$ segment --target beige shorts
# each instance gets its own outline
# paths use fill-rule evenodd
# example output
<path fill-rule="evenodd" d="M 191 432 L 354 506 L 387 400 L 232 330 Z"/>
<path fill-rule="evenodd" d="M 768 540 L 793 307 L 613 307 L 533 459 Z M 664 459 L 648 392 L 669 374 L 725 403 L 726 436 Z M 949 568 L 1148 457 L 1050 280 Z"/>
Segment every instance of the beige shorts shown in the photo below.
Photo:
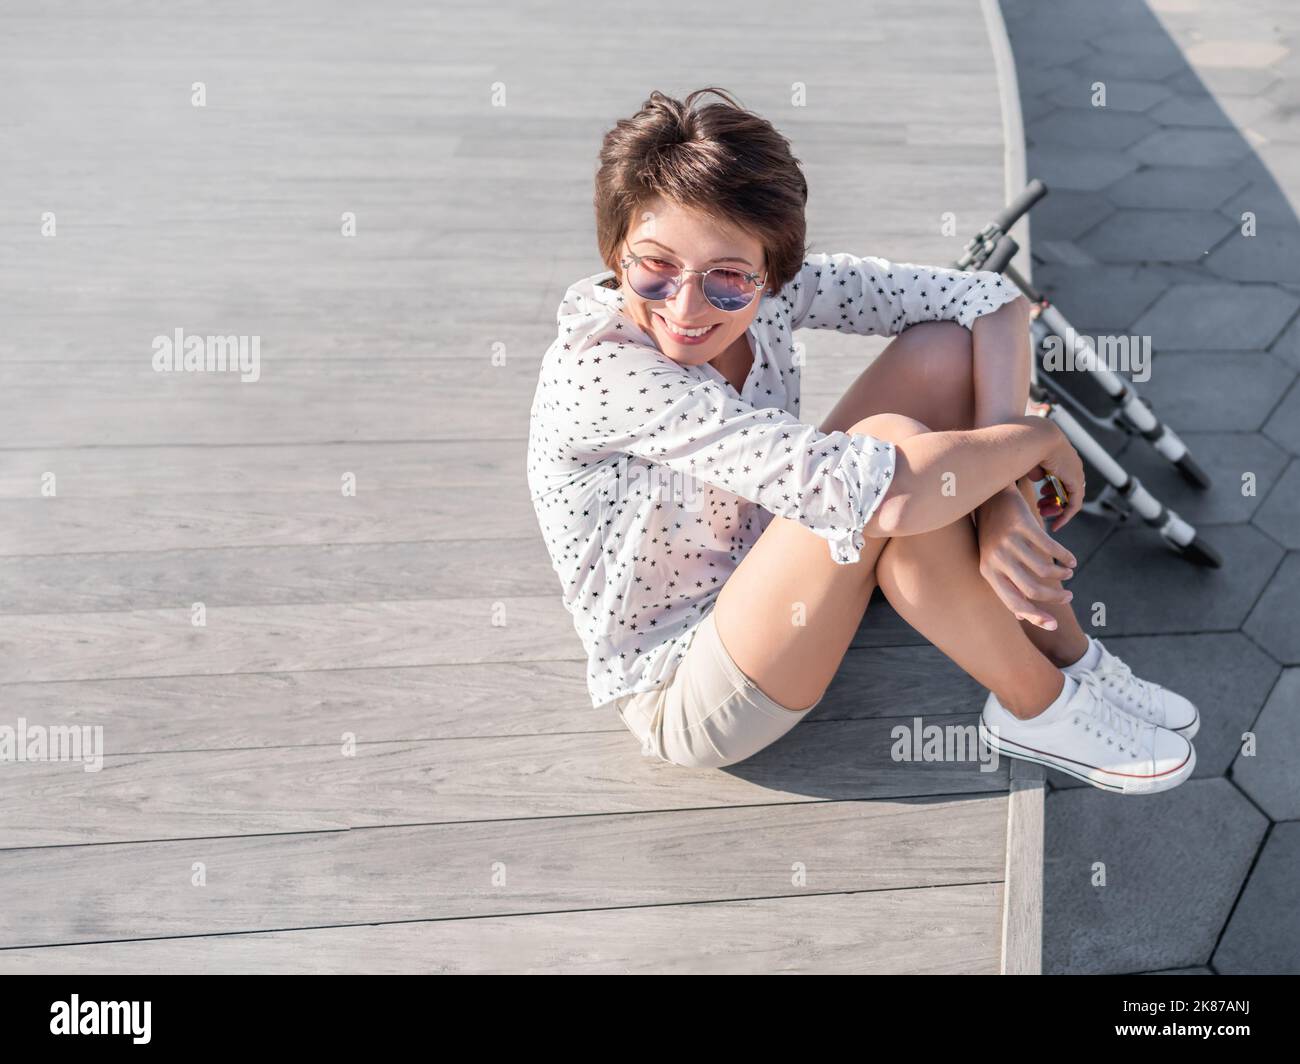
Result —
<path fill-rule="evenodd" d="M 768 696 L 736 665 L 719 638 L 712 608 L 696 628 L 685 655 L 667 684 L 654 690 L 621 696 L 613 702 L 623 722 L 641 743 L 643 755 L 687 767 L 721 767 L 744 760 L 783 736 L 823 700 L 824 694 L 812 705 L 798 711 L 785 708 Z"/>

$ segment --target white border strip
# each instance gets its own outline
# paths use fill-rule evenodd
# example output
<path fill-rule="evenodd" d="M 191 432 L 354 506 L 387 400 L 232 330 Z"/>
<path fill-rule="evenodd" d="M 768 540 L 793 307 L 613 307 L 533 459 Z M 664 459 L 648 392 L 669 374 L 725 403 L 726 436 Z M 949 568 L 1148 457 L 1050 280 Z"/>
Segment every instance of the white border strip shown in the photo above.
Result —
<path fill-rule="evenodd" d="M 1000 101 L 1004 148 L 1004 203 L 1008 203 L 1023 190 L 1028 181 L 1026 167 L 1025 141 L 1019 91 L 1014 58 L 1004 20 L 997 0 L 979 0 L 992 52 Z M 1032 283 L 1029 223 L 1027 214 L 1014 224 L 1010 232 L 1021 248 L 1011 262 L 1023 277 Z"/>
<path fill-rule="evenodd" d="M 1042 974 L 1042 931 L 1045 779 L 1043 767 L 1012 758 L 1007 821 L 1000 970 L 1003 975 Z M 979 0 L 992 52 L 1000 100 L 1004 146 L 1004 202 L 1010 202 L 1027 184 L 1024 130 L 1014 58 L 998 0 Z M 1029 222 L 1026 214 L 1010 230 L 1020 249 L 1012 261 L 1019 273 L 1032 283 Z"/>

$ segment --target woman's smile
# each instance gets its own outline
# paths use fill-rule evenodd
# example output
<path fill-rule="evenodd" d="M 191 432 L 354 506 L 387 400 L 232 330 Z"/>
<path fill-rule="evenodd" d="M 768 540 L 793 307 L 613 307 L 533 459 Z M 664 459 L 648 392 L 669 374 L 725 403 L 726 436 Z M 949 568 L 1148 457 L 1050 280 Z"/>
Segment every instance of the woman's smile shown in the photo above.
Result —
<path fill-rule="evenodd" d="M 675 342 L 684 345 L 696 345 L 706 342 L 716 331 L 719 326 L 718 322 L 711 325 L 687 328 L 672 321 L 659 311 L 655 309 L 652 313 L 654 317 L 658 318 L 663 327 L 663 332 Z"/>

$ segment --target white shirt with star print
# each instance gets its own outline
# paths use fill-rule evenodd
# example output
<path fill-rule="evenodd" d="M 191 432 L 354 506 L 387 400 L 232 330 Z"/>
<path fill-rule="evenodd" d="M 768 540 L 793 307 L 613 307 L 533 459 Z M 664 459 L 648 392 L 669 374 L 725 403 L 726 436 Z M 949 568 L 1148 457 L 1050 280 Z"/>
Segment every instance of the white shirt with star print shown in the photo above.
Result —
<path fill-rule="evenodd" d="M 1018 297 L 1017 288 L 992 271 L 962 271 L 838 253 L 808 255 L 797 277 L 775 295 L 764 295 L 748 333 L 756 357 L 740 393 L 712 365 L 682 366 L 662 353 L 626 312 L 609 270 L 570 285 L 557 311 L 558 335 L 543 357 L 531 411 L 527 469 L 531 498 L 562 593 L 588 657 L 587 682 L 593 706 L 668 683 L 696 626 L 712 607 L 723 584 L 776 514 L 797 521 L 827 542 L 832 559 L 844 565 L 858 561 L 864 544 L 863 530 L 890 487 L 895 463 L 894 443 L 862 433 L 823 432 L 799 419 L 801 369 L 792 336 L 802 326 L 871 335 L 896 335 L 919 321 L 951 320 L 970 328 L 975 319 Z"/>

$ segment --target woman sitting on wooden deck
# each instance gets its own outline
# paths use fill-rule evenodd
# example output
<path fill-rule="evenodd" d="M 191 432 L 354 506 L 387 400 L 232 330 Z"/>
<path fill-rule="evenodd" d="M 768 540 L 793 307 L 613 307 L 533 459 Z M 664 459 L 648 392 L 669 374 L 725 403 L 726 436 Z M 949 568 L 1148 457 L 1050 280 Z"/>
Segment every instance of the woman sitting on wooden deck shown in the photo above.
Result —
<path fill-rule="evenodd" d="M 598 243 L 608 270 L 573 283 L 558 308 L 558 335 L 543 359 L 531 414 L 527 470 L 534 507 L 575 626 L 586 648 L 592 705 L 617 712 L 650 756 L 685 766 L 723 766 L 741 761 L 784 735 L 821 701 L 878 586 L 903 618 L 988 690 L 980 734 L 1001 753 L 1053 766 L 1097 786 L 1127 794 L 1165 790 L 1192 774 L 1198 713 L 1189 700 L 1138 677 L 1078 624 L 1062 581 L 1073 576 L 1074 556 L 1050 537 L 1076 514 L 1085 495 L 1082 462 L 1054 422 L 1026 414 L 1030 368 L 1028 301 L 997 274 L 806 251 L 805 178 L 783 135 L 720 89 L 702 89 L 679 101 L 657 92 L 603 139 L 595 196 Z M 896 337 L 815 428 L 799 419 L 802 356 L 793 332 L 804 327 Z M 1033 490 L 1050 473 L 1061 480 L 1069 499 L 1063 508 Z"/>

